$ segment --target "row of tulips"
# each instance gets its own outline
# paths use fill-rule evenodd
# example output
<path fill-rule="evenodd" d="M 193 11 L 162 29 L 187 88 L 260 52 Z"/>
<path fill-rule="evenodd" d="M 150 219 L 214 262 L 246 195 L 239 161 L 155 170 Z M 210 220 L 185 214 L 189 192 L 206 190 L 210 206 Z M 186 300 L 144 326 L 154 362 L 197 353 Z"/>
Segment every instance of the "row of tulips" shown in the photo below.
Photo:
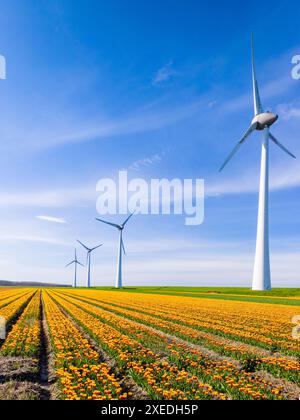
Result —
<path fill-rule="evenodd" d="M 37 291 L 10 332 L 7 337 L 0 354 L 6 356 L 12 356 L 32 357 L 37 358 L 39 357 L 41 341 L 41 325 L 40 321 L 41 309 L 41 291 Z"/>
<path fill-rule="evenodd" d="M 42 291 L 45 315 L 47 322 L 52 346 L 55 358 L 55 368 L 61 389 L 61 398 L 65 400 L 91 400 L 124 399 L 129 397 L 128 393 L 124 392 L 121 384 L 109 367 L 106 363 L 102 363 L 99 359 L 99 355 L 93 348 L 84 335 L 78 329 L 70 319 L 59 307 L 55 301 L 51 298 L 47 292 Z"/>
<path fill-rule="evenodd" d="M 19 291 L 14 291 L 6 294 L 2 296 L 2 297 L 0 300 L 0 310 L 6 306 L 13 302 L 19 298 L 27 294 L 28 294 L 28 290 L 22 290 L 24 291 L 17 290 Z"/>
<path fill-rule="evenodd" d="M 10 289 L 5 291 L 0 291 L 0 306 L 2 305 L 2 301 L 4 301 L 8 298 L 11 298 L 16 295 L 20 295 L 22 292 L 19 290 Z"/>
<path fill-rule="evenodd" d="M 134 339 L 128 335 L 121 332 L 116 325 L 115 327 L 99 319 L 93 314 L 87 311 L 84 304 L 77 305 L 76 302 L 67 301 L 61 295 L 53 293 L 56 300 L 109 354 L 114 357 L 120 369 L 124 375 L 130 375 L 140 387 L 146 391 L 151 399 L 183 400 L 198 399 L 228 399 L 229 397 L 226 393 L 215 391 L 212 386 L 200 380 L 197 376 L 190 373 L 184 368 L 180 367 L 161 355 L 160 349 L 155 349 L 151 346 L 143 345 L 138 339 Z"/>
<path fill-rule="evenodd" d="M 23 310 L 27 305 L 36 292 L 37 291 L 31 290 L 24 290 L 20 296 L 19 296 L 0 308 L 0 315 L 5 321 L 7 327 L 9 330 L 9 328 L 13 322 Z"/>
<path fill-rule="evenodd" d="M 183 388 L 183 396 L 188 394 L 188 384 L 191 377 L 210 387 L 210 391 L 223 398 L 246 399 L 283 399 L 291 397 L 282 387 L 276 386 L 271 382 L 239 369 L 231 362 L 220 360 L 212 360 L 198 349 L 171 339 L 160 332 L 108 311 L 89 303 L 60 294 L 56 296 L 60 304 L 67 308 L 75 317 L 79 321 L 87 326 L 84 315 L 88 320 L 91 316 L 91 322 L 88 327 L 91 332 L 95 333 L 92 328 L 92 319 L 97 319 L 101 328 L 101 342 L 103 343 L 102 331 L 113 328 L 128 339 L 133 340 L 134 346 L 126 352 L 132 357 L 134 350 L 140 346 L 148 349 L 161 360 L 168 361 L 169 365 L 177 372 L 176 387 L 172 388 L 173 393 Z M 151 372 L 149 385 L 155 385 L 155 389 L 164 390 L 164 385 L 159 386 L 154 372 Z M 190 394 L 187 398 L 194 398 L 197 387 L 189 390 Z M 126 362 L 128 367 L 128 361 L 126 356 Z M 140 374 L 144 372 L 139 369 Z"/>
<path fill-rule="evenodd" d="M 300 385 L 300 362 L 296 359 L 285 356 L 278 357 L 269 355 L 268 352 L 256 347 L 226 339 L 211 333 L 203 332 L 191 327 L 181 325 L 169 320 L 162 318 L 155 314 L 151 314 L 144 311 L 138 311 L 132 308 L 128 308 L 123 305 L 114 304 L 95 298 L 89 298 L 81 297 L 82 300 L 99 306 L 104 309 L 146 325 L 153 327 L 167 333 L 199 345 L 203 345 L 219 354 L 228 356 L 241 361 L 243 363 L 251 358 L 256 361 L 256 368 L 265 370 L 275 375 L 289 380 Z M 67 296 L 72 296 L 72 293 L 68 293 Z"/>
<path fill-rule="evenodd" d="M 264 348 L 268 350 L 276 350 L 299 357 L 299 342 L 292 339 L 291 331 L 293 327 L 292 320 L 298 314 L 297 307 L 293 306 L 222 300 L 221 305 L 219 300 L 176 296 L 164 296 L 156 295 L 154 300 L 153 295 L 129 293 L 116 294 L 112 292 L 94 291 L 71 291 L 74 295 L 90 297 L 145 313 L 154 315 L 160 318 L 176 323 L 181 326 L 191 327 L 203 332 L 210 333 Z"/>

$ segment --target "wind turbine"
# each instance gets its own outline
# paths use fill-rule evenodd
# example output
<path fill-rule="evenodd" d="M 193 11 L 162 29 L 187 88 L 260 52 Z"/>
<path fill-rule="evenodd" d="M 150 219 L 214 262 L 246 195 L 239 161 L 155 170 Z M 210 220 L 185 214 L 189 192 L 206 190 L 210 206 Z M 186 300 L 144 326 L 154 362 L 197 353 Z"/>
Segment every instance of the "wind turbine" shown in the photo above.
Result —
<path fill-rule="evenodd" d="M 85 287 L 90 288 L 91 286 L 91 256 L 92 252 L 99 248 L 103 246 L 104 245 L 99 245 L 93 248 L 89 248 L 81 242 L 79 240 L 77 241 L 87 252 L 87 286 Z"/>
<path fill-rule="evenodd" d="M 258 216 L 256 250 L 252 288 L 255 291 L 271 290 L 270 250 L 269 249 L 269 148 L 270 140 L 290 156 L 296 158 L 286 147 L 282 145 L 270 131 L 270 127 L 278 120 L 279 116 L 271 112 L 265 112 L 262 105 L 256 73 L 254 46 L 254 40 L 252 34 L 252 76 L 254 103 L 254 117 L 250 126 L 240 141 L 226 160 L 220 170 L 220 173 L 254 131 L 259 131 L 263 132 L 260 180 L 259 205 Z"/>
<path fill-rule="evenodd" d="M 125 255 L 126 253 L 123 240 L 123 232 L 126 225 L 131 218 L 134 214 L 134 213 L 128 217 L 122 225 L 119 225 L 112 223 L 96 218 L 96 220 L 100 222 L 111 226 L 119 230 L 119 244 L 118 259 L 117 272 L 116 285 L 115 287 L 120 290 L 123 286 L 122 281 L 122 257 L 123 251 Z"/>
<path fill-rule="evenodd" d="M 75 248 L 75 259 L 66 266 L 66 268 L 74 264 L 75 268 L 74 282 L 73 287 L 76 288 L 77 286 L 77 265 L 79 265 L 83 267 L 84 267 L 84 265 L 80 263 L 77 259 L 77 251 Z"/>

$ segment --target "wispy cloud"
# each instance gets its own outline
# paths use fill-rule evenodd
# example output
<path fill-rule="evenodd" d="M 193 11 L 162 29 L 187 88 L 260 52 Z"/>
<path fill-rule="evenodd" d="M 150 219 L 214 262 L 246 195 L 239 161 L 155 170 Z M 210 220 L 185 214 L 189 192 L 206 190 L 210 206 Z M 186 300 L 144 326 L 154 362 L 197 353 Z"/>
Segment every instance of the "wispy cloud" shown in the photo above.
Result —
<path fill-rule="evenodd" d="M 65 219 L 63 218 L 54 217 L 50 216 L 46 216 L 40 215 L 42 216 L 36 216 L 37 219 L 48 222 L 53 223 L 61 224 L 65 224 L 67 223 Z"/>
<path fill-rule="evenodd" d="M 223 179 L 220 175 L 219 179 L 208 180 L 206 183 L 206 196 L 213 196 L 233 194 L 246 194 L 258 192 L 259 186 L 259 171 L 249 169 L 238 177 L 233 176 L 230 178 Z M 296 161 L 291 161 L 289 165 L 287 165 L 283 168 L 276 167 L 272 168 L 270 176 L 270 191 L 277 191 L 292 188 L 300 187 L 300 163 Z"/>
<path fill-rule="evenodd" d="M 179 106 L 170 106 L 163 103 L 148 104 L 120 118 L 108 117 L 99 117 L 95 118 L 95 122 L 83 122 L 81 123 L 75 122 L 67 126 L 58 128 L 51 133 L 44 132 L 42 128 L 37 132 L 31 133 L 30 137 L 23 139 L 30 148 L 36 150 L 43 148 L 49 148 L 65 144 L 80 143 L 96 140 L 104 139 L 133 134 L 155 131 L 181 122 L 197 114 L 207 103 L 209 96 L 204 95 Z"/>
<path fill-rule="evenodd" d="M 98 194 L 94 185 L 87 184 L 71 188 L 66 187 L 51 190 L 20 192 L 0 193 L 1 207 L 55 208 L 74 207 L 82 207 L 89 206 L 96 201 Z M 258 168 L 250 168 L 237 176 L 230 176 L 224 177 L 224 174 L 217 177 L 209 177 L 205 179 L 205 188 L 206 196 L 213 196 L 233 194 L 242 194 L 257 193 L 259 185 L 259 172 Z M 272 166 L 270 177 L 270 189 L 274 191 L 284 190 L 290 188 L 300 187 L 300 165 L 299 161 L 290 160 L 287 165 L 280 165 Z M 132 170 L 138 171 L 145 167 L 162 162 L 163 154 L 158 154 L 138 161 L 131 165 Z M 62 223 L 63 219 L 46 216 L 38 216 L 39 219 L 51 222 Z"/>
<path fill-rule="evenodd" d="M 234 253 L 224 252 L 211 255 L 203 254 L 200 259 L 198 253 L 189 257 L 177 255 L 172 258 L 150 258 L 142 260 L 130 258 L 124 266 L 124 282 L 130 286 L 156 285 L 201 286 L 239 286 L 250 287 L 253 268 L 253 255 L 247 253 L 237 254 L 235 249 Z M 11 260 L 2 265 L 2 277 L 4 278 L 27 281 L 40 281 L 58 283 L 71 283 L 73 279 L 73 271 L 67 271 L 56 263 L 50 266 L 46 263 L 30 264 L 23 266 L 16 266 L 15 261 Z M 298 268 L 299 264 L 299 253 L 276 253 L 272 255 L 273 285 L 277 287 L 299 287 L 299 282 Z M 115 268 L 114 261 L 102 261 L 101 264 L 95 264 L 93 268 L 94 272 L 93 281 L 95 286 L 103 285 L 108 286 L 114 284 Z M 83 286 L 86 280 L 85 270 L 79 270 L 79 284 Z"/>
<path fill-rule="evenodd" d="M 0 193 L 0 197 L 1 205 L 8 207 L 12 206 L 17 207 L 21 206 L 24 207 L 35 207 L 56 208 L 74 206 L 83 206 L 97 198 L 95 186 L 87 185 L 85 186 L 81 186 L 70 188 L 67 187 L 59 189 L 43 190 L 44 191 L 35 190 L 21 193 L 17 192 L 5 193 Z"/>
<path fill-rule="evenodd" d="M 286 68 L 286 63 L 290 63 L 290 58 L 293 54 L 294 49 L 287 51 L 281 55 L 274 58 L 260 65 L 257 62 L 257 70 L 259 87 L 261 94 L 263 105 L 265 108 L 271 110 L 269 107 L 270 103 L 273 99 L 282 95 L 294 89 L 298 82 L 295 82 L 291 76 L 290 72 Z M 229 113 L 236 112 L 247 108 L 252 107 L 252 91 L 250 90 L 251 82 L 250 65 L 249 70 L 248 76 L 249 82 L 249 91 L 234 97 L 228 96 L 227 100 L 222 102 L 218 108 L 223 113 Z M 230 86 L 226 86 L 229 93 Z M 270 75 L 273 75 L 271 81 L 270 80 Z"/>
<path fill-rule="evenodd" d="M 53 245 L 70 246 L 73 244 L 71 243 L 54 238 L 45 236 L 25 235 L 6 234 L 8 235 L 4 235 L 0 236 L 0 241 L 5 242 L 9 241 L 14 242 L 26 242 L 41 243 Z"/>
<path fill-rule="evenodd" d="M 64 102 L 59 108 L 54 106 L 55 112 L 45 104 L 37 110 L 44 109 L 42 116 L 36 111 L 36 118 L 28 119 L 20 117 L 20 121 L 17 126 L 11 123 L 11 114 L 4 115 L 3 120 L 8 122 L 0 127 L 2 136 L 8 140 L 0 146 L 4 148 L 15 147 L 17 141 L 19 151 L 29 151 L 58 146 L 65 144 L 78 143 L 91 141 L 159 130 L 176 124 L 196 115 L 203 115 L 203 110 L 209 110 L 214 109 L 222 118 L 228 114 L 252 107 L 250 75 L 249 71 L 249 89 L 241 95 L 232 96 L 232 86 L 224 85 L 206 92 L 199 96 L 194 95 L 187 100 L 183 89 L 177 93 L 185 97 L 181 105 L 175 104 L 168 98 L 160 98 L 150 103 L 146 103 L 140 107 L 131 106 L 129 111 L 120 116 L 116 114 L 107 114 L 105 110 L 99 113 L 98 109 L 89 113 L 89 118 L 83 118 L 80 112 L 72 107 L 72 103 Z M 289 72 L 282 78 L 282 72 L 277 71 L 277 78 L 270 83 L 260 82 L 264 105 L 271 99 L 292 89 L 296 82 L 290 76 Z M 157 85 L 162 84 L 179 73 L 174 69 L 173 63 L 169 62 L 157 71 L 152 82 Z M 290 51 L 282 56 L 265 64 L 258 69 L 260 75 L 268 74 L 275 69 L 282 68 L 282 64 L 290 60 Z M 222 91 L 223 94 L 216 95 L 216 91 Z M 57 117 L 57 115 L 64 115 L 63 119 Z M 35 123 L 37 119 L 41 124 Z"/>
<path fill-rule="evenodd" d="M 260 88 L 263 104 L 266 108 L 267 102 L 280 95 L 292 88 L 295 82 L 288 76 L 284 76 L 276 79 L 269 83 L 265 84 L 260 83 Z M 242 110 L 247 108 L 252 105 L 252 93 L 249 89 L 249 92 L 240 95 L 229 99 L 222 104 L 221 104 L 219 108 L 222 112 L 230 113 Z"/>
<path fill-rule="evenodd" d="M 166 82 L 170 80 L 171 78 L 177 74 L 173 67 L 173 62 L 171 61 L 159 69 L 155 75 L 153 79 L 153 83 L 154 85 L 158 85 L 164 82 Z"/>
<path fill-rule="evenodd" d="M 138 171 L 146 167 L 154 166 L 153 165 L 161 163 L 162 159 L 163 159 L 164 153 L 159 153 L 144 158 L 133 163 L 129 168 L 129 170 Z"/>
<path fill-rule="evenodd" d="M 289 120 L 295 118 L 300 118 L 300 103 L 287 103 L 285 104 L 281 104 L 277 107 L 277 111 L 280 115 L 282 119 L 287 120 Z"/>
<path fill-rule="evenodd" d="M 182 252 L 182 248 L 175 250 L 171 243 L 169 251 L 150 254 L 145 251 L 143 255 L 129 253 L 127 262 L 124 266 L 124 278 L 127 285 L 151 285 L 156 284 L 160 285 L 169 284 L 182 286 L 187 285 L 207 286 L 212 285 L 227 286 L 229 285 L 250 287 L 252 278 L 254 258 L 252 244 L 245 247 L 243 242 L 239 253 L 239 243 L 210 243 L 209 249 L 195 245 L 187 247 L 187 252 Z M 273 281 L 275 286 L 296 287 L 299 282 L 299 276 L 297 270 L 299 258 L 299 253 L 294 251 L 286 252 L 272 252 Z M 112 259 L 112 265 L 107 261 L 94 266 L 99 284 L 113 284 L 115 269 Z"/>

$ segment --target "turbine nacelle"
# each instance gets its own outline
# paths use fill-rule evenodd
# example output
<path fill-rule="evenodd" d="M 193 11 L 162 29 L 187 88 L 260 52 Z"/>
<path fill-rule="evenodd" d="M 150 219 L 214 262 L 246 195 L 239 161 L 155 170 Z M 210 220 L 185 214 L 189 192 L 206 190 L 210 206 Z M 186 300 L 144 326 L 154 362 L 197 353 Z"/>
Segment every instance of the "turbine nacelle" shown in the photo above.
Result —
<path fill-rule="evenodd" d="M 252 126 L 255 126 L 256 124 L 256 130 L 261 131 L 262 131 L 266 128 L 270 127 L 277 121 L 279 117 L 275 114 L 271 112 L 264 112 L 257 115 L 256 115 L 252 121 Z"/>

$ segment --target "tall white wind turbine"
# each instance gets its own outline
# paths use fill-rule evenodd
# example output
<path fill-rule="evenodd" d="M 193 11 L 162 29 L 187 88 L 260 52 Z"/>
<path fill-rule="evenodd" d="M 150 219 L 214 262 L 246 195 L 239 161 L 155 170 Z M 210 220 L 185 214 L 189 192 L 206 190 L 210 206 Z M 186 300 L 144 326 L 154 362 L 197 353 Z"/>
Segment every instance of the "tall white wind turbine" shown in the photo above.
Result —
<path fill-rule="evenodd" d="M 122 225 L 119 225 L 112 223 L 96 218 L 96 220 L 100 222 L 111 226 L 119 230 L 119 244 L 118 253 L 117 272 L 116 285 L 115 287 L 120 290 L 123 286 L 122 277 L 122 259 L 123 253 L 126 254 L 126 253 L 123 240 L 123 232 L 126 225 L 131 218 L 134 214 L 131 214 L 125 221 Z"/>
<path fill-rule="evenodd" d="M 74 280 L 73 287 L 76 288 L 77 286 L 77 266 L 79 265 L 83 267 L 85 266 L 79 262 L 77 258 L 77 251 L 75 248 L 75 259 L 66 266 L 66 268 L 74 264 L 75 270 L 74 276 Z"/>
<path fill-rule="evenodd" d="M 253 132 L 257 130 L 263 132 L 260 181 L 259 204 L 258 217 L 256 250 L 252 288 L 255 291 L 271 290 L 270 254 L 269 245 L 269 148 L 270 140 L 290 156 L 295 159 L 296 157 L 279 142 L 270 131 L 270 127 L 278 120 L 278 115 L 271 112 L 264 112 L 261 101 L 256 73 L 253 34 L 252 37 L 252 75 L 254 102 L 254 117 L 250 126 L 240 141 L 226 160 L 220 170 L 220 173 L 240 148 L 247 140 Z"/>
<path fill-rule="evenodd" d="M 93 248 L 89 248 L 81 242 L 79 240 L 77 241 L 87 252 L 87 265 L 86 263 L 87 269 L 87 282 L 86 287 L 89 288 L 91 287 L 91 254 L 97 249 L 103 246 L 104 245 L 99 245 Z"/>

